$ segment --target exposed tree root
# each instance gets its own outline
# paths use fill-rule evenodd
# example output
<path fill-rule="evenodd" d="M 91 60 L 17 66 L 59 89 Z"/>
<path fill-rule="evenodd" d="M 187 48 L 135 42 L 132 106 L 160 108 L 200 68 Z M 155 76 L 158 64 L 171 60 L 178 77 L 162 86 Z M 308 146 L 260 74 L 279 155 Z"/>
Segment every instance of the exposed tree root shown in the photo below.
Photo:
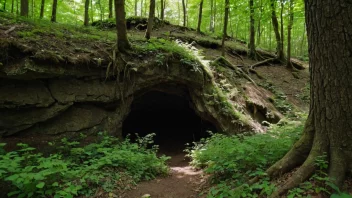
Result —
<path fill-rule="evenodd" d="M 256 76 L 260 79 L 266 79 L 261 75 L 260 75 L 257 71 L 253 69 L 249 69 L 249 72 L 256 74 Z"/>
<path fill-rule="evenodd" d="M 250 69 L 254 69 L 256 67 L 261 66 L 267 63 L 272 62 L 274 62 L 278 59 L 274 58 L 271 58 L 267 59 L 263 61 L 256 63 L 250 66 Z"/>

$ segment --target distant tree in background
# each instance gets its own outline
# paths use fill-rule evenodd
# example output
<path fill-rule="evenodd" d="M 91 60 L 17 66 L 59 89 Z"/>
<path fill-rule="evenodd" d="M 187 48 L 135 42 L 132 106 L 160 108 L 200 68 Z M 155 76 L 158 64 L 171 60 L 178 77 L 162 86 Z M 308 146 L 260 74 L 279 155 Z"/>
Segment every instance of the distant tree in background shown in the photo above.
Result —
<path fill-rule="evenodd" d="M 150 38 L 150 36 L 152 31 L 154 18 L 155 12 L 155 0 L 150 0 L 150 5 L 149 16 L 148 20 L 147 29 L 145 35 L 145 37 L 148 41 Z"/>
<path fill-rule="evenodd" d="M 52 10 L 51 21 L 52 22 L 56 22 L 57 7 L 58 0 L 53 0 Z"/>
<path fill-rule="evenodd" d="M 21 0 L 21 7 L 20 14 L 21 16 L 25 16 L 28 17 L 29 5 L 29 4 L 28 0 Z"/>
<path fill-rule="evenodd" d="M 203 4 L 203 0 L 201 0 L 199 4 L 199 11 L 198 20 L 197 33 L 200 33 L 201 31 L 202 16 Z"/>
<path fill-rule="evenodd" d="M 84 16 L 84 25 L 87 26 L 89 25 L 89 4 L 90 0 L 85 0 Z"/>

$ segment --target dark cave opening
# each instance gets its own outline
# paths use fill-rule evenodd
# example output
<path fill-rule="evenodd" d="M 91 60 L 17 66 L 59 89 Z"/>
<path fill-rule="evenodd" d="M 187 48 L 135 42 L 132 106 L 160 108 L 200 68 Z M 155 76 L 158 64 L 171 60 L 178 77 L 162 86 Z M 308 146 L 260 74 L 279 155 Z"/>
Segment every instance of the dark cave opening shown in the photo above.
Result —
<path fill-rule="evenodd" d="M 122 130 L 124 138 L 129 134 L 132 141 L 136 138 L 136 133 L 141 137 L 151 133 L 155 133 L 154 144 L 159 145 L 160 153 L 171 155 L 181 153 L 186 148 L 185 144 L 200 140 L 201 138 L 208 137 L 209 135 L 208 131 L 216 132 L 216 127 L 211 123 L 199 117 L 191 107 L 190 101 L 188 97 L 157 91 L 150 91 L 135 99 L 131 106 L 131 112 L 124 121 Z"/>

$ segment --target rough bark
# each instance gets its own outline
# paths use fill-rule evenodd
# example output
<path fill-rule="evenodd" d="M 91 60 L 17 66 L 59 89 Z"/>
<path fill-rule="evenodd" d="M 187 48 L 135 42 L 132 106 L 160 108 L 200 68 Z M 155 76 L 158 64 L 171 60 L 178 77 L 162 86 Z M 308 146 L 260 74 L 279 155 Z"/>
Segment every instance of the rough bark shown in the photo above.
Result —
<path fill-rule="evenodd" d="M 155 12 L 155 0 L 150 0 L 150 6 L 149 15 L 147 29 L 145 34 L 145 38 L 148 40 L 150 39 L 150 35 L 153 27 L 153 24 Z"/>
<path fill-rule="evenodd" d="M 288 31 L 287 40 L 287 65 L 286 65 L 289 69 L 293 69 L 293 67 L 291 61 L 291 35 L 293 23 L 294 15 L 293 10 L 294 6 L 294 0 L 290 0 L 289 13 L 289 19 L 287 31 Z"/>
<path fill-rule="evenodd" d="M 29 5 L 28 0 L 21 0 L 20 11 L 20 15 L 23 16 L 28 17 L 28 12 L 29 8 L 28 7 Z"/>
<path fill-rule="evenodd" d="M 201 32 L 201 28 L 202 16 L 203 4 L 203 0 L 201 0 L 199 5 L 199 9 L 198 22 L 197 29 L 197 33 L 200 33 Z"/>
<path fill-rule="evenodd" d="M 56 18 L 57 8 L 57 0 L 53 0 L 52 10 L 51 21 L 52 22 L 56 22 Z"/>
<path fill-rule="evenodd" d="M 113 18 L 113 0 L 109 0 L 109 13 L 108 18 L 110 18 L 108 19 Z"/>
<path fill-rule="evenodd" d="M 254 9 L 253 0 L 249 0 L 250 14 L 250 34 L 249 49 L 249 58 L 254 59 L 256 59 L 255 44 L 255 26 L 254 13 Z"/>
<path fill-rule="evenodd" d="M 125 18 L 125 9 L 124 0 L 115 0 L 115 13 L 116 19 L 117 37 L 117 46 L 119 51 L 124 52 L 129 49 L 131 48 L 130 44 L 127 37 L 127 30 Z"/>
<path fill-rule="evenodd" d="M 187 16 L 187 12 L 186 7 L 185 0 L 182 0 L 183 12 L 183 26 L 186 27 L 187 23 L 186 25 L 187 19 L 186 18 Z"/>
<path fill-rule="evenodd" d="M 352 59 L 351 53 L 352 45 L 350 41 L 352 36 L 352 13 L 347 0 L 335 1 L 311 0 L 305 0 L 310 64 L 311 79 L 311 99 L 310 114 L 302 137 L 286 155 L 279 161 L 267 170 L 269 176 L 274 177 L 285 173 L 302 164 L 286 183 L 281 186 L 271 197 L 278 197 L 307 179 L 314 173 L 315 169 L 314 164 L 316 157 L 327 153 L 329 161 L 329 177 L 334 181 L 337 186 L 341 186 L 345 178 L 347 172 L 352 170 L 352 127 L 351 123 L 352 117 L 352 70 L 350 66 Z"/>
<path fill-rule="evenodd" d="M 85 0 L 85 4 L 84 17 L 84 26 L 88 26 L 89 24 L 89 4 L 90 0 Z"/>
<path fill-rule="evenodd" d="M 41 4 L 40 13 L 40 18 L 41 20 L 44 16 L 45 0 L 41 0 Z"/>
<path fill-rule="evenodd" d="M 224 21 L 223 31 L 222 46 L 222 56 L 225 56 L 225 42 L 227 35 L 227 27 L 228 23 L 229 7 L 229 0 L 225 0 L 225 6 Z"/>
<path fill-rule="evenodd" d="M 275 6 L 275 0 L 271 0 L 271 4 L 270 2 L 271 8 L 271 15 L 273 28 L 275 35 L 277 45 L 276 50 L 277 52 L 277 56 L 279 60 L 284 60 L 283 45 L 281 42 L 281 36 L 279 31 L 279 27 L 278 20 L 276 15 Z"/>

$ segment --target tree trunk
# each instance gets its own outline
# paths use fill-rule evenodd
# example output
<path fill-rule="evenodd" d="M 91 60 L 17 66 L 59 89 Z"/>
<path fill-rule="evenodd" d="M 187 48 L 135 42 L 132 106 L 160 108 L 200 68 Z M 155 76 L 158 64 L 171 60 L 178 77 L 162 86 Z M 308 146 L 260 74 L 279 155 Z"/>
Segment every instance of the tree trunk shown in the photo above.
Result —
<path fill-rule="evenodd" d="M 186 18 L 187 14 L 185 0 L 182 0 L 183 12 L 183 26 L 186 27 L 187 23 L 186 25 L 187 19 Z"/>
<path fill-rule="evenodd" d="M 56 22 L 56 18 L 57 8 L 57 0 L 53 0 L 52 10 L 51 21 L 52 22 Z"/>
<path fill-rule="evenodd" d="M 291 60 L 291 34 L 293 23 L 294 15 L 293 11 L 294 7 L 294 0 L 290 0 L 289 11 L 289 20 L 288 25 L 287 46 L 287 66 L 289 69 L 293 69 L 293 68 L 292 64 L 290 60 Z"/>
<path fill-rule="evenodd" d="M 28 12 L 29 8 L 28 7 L 29 5 L 28 0 L 21 0 L 21 4 L 20 7 L 21 7 L 20 11 L 20 15 L 23 16 L 28 17 Z"/>
<path fill-rule="evenodd" d="M 213 16 L 214 18 L 213 13 L 214 0 L 210 0 L 210 18 L 209 31 L 213 32 Z"/>
<path fill-rule="evenodd" d="M 277 51 L 277 56 L 280 61 L 284 60 L 283 46 L 281 42 L 281 37 L 279 31 L 279 27 L 278 20 L 276 15 L 275 6 L 275 0 L 271 0 L 270 6 L 271 4 L 271 8 L 272 16 L 271 14 L 272 22 L 272 23 L 276 39 L 277 45 L 276 49 Z"/>
<path fill-rule="evenodd" d="M 280 0 L 281 2 L 280 18 L 281 36 L 281 47 L 283 55 L 283 59 L 281 60 L 284 60 L 284 26 L 283 15 L 284 5 L 284 1 L 282 0 Z"/>
<path fill-rule="evenodd" d="M 141 9 L 140 7 L 140 17 L 143 17 L 143 0 L 141 0 L 140 5 Z"/>
<path fill-rule="evenodd" d="M 89 4 L 90 0 L 85 0 L 85 4 L 84 17 L 84 26 L 88 26 L 89 24 Z"/>
<path fill-rule="evenodd" d="M 41 0 L 41 4 L 40 13 L 40 19 L 43 19 L 44 15 L 45 1 L 46 0 Z"/>
<path fill-rule="evenodd" d="M 138 10 L 137 12 L 138 8 L 138 0 L 134 0 L 134 16 L 138 16 Z"/>
<path fill-rule="evenodd" d="M 347 172 L 352 171 L 352 127 L 351 123 L 352 117 L 352 92 L 351 85 L 352 73 L 351 66 L 352 58 L 351 54 L 352 44 L 350 41 L 352 29 L 352 21 L 350 9 L 348 5 L 348 0 L 334 1 L 312 0 L 305 0 L 310 64 L 311 99 L 310 112 L 303 135 L 301 138 L 283 158 L 267 170 L 268 175 L 272 177 L 278 176 L 290 171 L 298 166 L 300 166 L 290 177 L 288 181 L 281 186 L 271 197 L 278 197 L 311 177 L 315 170 L 315 159 L 325 153 L 328 155 L 329 165 L 329 170 L 328 175 L 336 185 L 341 187 L 345 178 Z"/>
<path fill-rule="evenodd" d="M 108 17 L 109 19 L 113 18 L 113 0 L 109 0 L 109 13 Z"/>
<path fill-rule="evenodd" d="M 160 19 L 163 20 L 164 20 L 164 1 L 162 0 L 160 0 L 161 5 L 160 3 L 161 6 L 160 9 Z"/>
<path fill-rule="evenodd" d="M 128 40 L 127 35 L 127 30 L 125 18 L 125 11 L 124 0 L 115 0 L 115 13 L 116 19 L 117 37 L 117 42 L 118 50 L 122 52 L 126 52 L 126 50 L 131 49 L 131 46 Z"/>
<path fill-rule="evenodd" d="M 94 20 L 94 15 L 93 4 L 93 0 L 90 1 L 91 7 L 91 21 L 93 24 Z"/>
<path fill-rule="evenodd" d="M 253 0 L 249 0 L 250 14 L 250 34 L 249 49 L 249 55 L 248 53 L 249 58 L 254 59 L 256 59 L 255 42 L 255 26 L 254 13 L 254 9 Z"/>
<path fill-rule="evenodd" d="M 228 23 L 229 7 L 229 0 L 225 0 L 225 6 L 224 21 L 223 31 L 222 46 L 222 56 L 225 56 L 225 42 L 227 35 L 227 27 Z"/>
<path fill-rule="evenodd" d="M 150 0 L 150 6 L 149 15 L 147 29 L 145 34 L 145 38 L 148 40 L 150 39 L 151 31 L 152 31 L 154 18 L 155 12 L 155 0 Z"/>
<path fill-rule="evenodd" d="M 5 12 L 6 10 L 6 4 L 7 0 L 4 0 L 3 9 Z"/>
<path fill-rule="evenodd" d="M 199 13 L 198 20 L 197 33 L 200 33 L 201 32 L 201 28 L 202 14 L 203 4 L 203 0 L 201 0 L 199 7 Z"/>
<path fill-rule="evenodd" d="M 14 11 L 14 0 L 12 0 L 11 11 L 12 14 Z"/>

